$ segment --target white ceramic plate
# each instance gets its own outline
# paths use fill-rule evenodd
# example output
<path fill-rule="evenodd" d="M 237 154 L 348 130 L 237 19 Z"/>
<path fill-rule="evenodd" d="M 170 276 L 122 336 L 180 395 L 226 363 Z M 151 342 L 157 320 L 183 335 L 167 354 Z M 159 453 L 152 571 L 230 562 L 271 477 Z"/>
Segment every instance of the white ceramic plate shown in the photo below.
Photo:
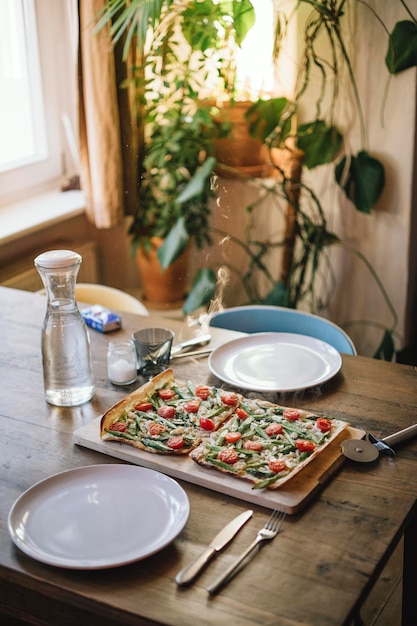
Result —
<path fill-rule="evenodd" d="M 209 357 L 209 366 L 212 373 L 221 380 L 238 387 L 249 390 L 284 392 L 306 389 L 324 383 L 334 376 L 341 368 L 342 360 L 338 351 L 327 343 L 308 336 L 289 333 L 255 333 L 231 341 L 214 350 Z"/>
<path fill-rule="evenodd" d="M 155 471 L 136 466 L 108 464 L 83 467 L 54 475 L 34 485 L 20 496 L 11 508 L 8 519 L 9 532 L 14 543 L 26 554 L 42 562 L 64 568 L 79 569 L 100 569 L 118 566 L 142 559 L 155 553 L 173 541 L 183 528 L 189 516 L 189 503 L 186 493 L 175 480 Z"/>

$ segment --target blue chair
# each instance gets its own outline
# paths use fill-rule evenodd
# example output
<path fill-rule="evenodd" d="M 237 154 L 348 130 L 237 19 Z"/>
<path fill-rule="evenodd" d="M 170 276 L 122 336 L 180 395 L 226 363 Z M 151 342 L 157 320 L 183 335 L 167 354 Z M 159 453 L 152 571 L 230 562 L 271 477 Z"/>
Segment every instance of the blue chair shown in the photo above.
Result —
<path fill-rule="evenodd" d="M 250 333 L 267 332 L 282 332 L 299 334 L 309 336 L 324 341 L 332 346 L 341 353 L 356 355 L 356 349 L 350 337 L 339 327 L 329 320 L 313 314 L 283 307 L 262 305 L 250 305 L 246 306 L 234 307 L 213 314 L 209 326 Z"/>

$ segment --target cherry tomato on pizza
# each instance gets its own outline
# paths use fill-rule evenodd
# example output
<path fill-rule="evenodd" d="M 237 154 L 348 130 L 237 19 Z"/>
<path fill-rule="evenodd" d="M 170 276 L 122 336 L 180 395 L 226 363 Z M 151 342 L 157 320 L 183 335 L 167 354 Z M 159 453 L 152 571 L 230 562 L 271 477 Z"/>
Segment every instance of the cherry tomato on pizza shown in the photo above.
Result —
<path fill-rule="evenodd" d="M 327 419 L 328 418 L 319 417 L 316 422 L 316 425 L 319 430 L 324 433 L 324 432 L 328 432 L 331 430 L 332 424 L 331 420 Z"/>
<path fill-rule="evenodd" d="M 163 418 L 167 419 L 171 419 L 175 416 L 176 410 L 174 406 L 166 405 L 162 405 L 162 406 L 158 408 L 158 415 Z"/>
<path fill-rule="evenodd" d="M 242 436 L 241 433 L 240 433 L 236 431 L 230 431 L 232 432 L 228 432 L 225 436 L 225 439 L 227 443 L 235 443 L 240 440 L 241 436 Z"/>
<path fill-rule="evenodd" d="M 148 431 L 151 436 L 156 436 L 166 431 L 166 427 L 162 424 L 159 424 L 154 422 L 150 422 L 148 426 Z"/>
<path fill-rule="evenodd" d="M 236 410 L 236 415 L 242 420 L 246 419 L 249 415 L 243 408 L 239 407 Z"/>
<path fill-rule="evenodd" d="M 283 411 L 283 416 L 287 419 L 291 421 L 295 421 L 299 419 L 300 417 L 300 412 L 296 409 L 292 408 L 288 408 Z"/>
<path fill-rule="evenodd" d="M 151 402 L 140 402 L 134 406 L 134 409 L 140 411 L 145 412 L 149 411 L 153 409 L 153 406 Z"/>
<path fill-rule="evenodd" d="M 265 433 L 269 436 L 275 436 L 282 433 L 283 429 L 282 425 L 277 423 L 270 423 L 265 429 Z"/>
<path fill-rule="evenodd" d="M 217 458 L 224 463 L 232 465 L 238 461 L 239 457 L 236 451 L 232 448 L 228 448 L 219 452 Z"/>
<path fill-rule="evenodd" d="M 215 429 L 215 425 L 213 421 L 209 418 L 205 417 L 200 417 L 199 423 L 201 427 L 205 430 L 209 431 L 213 431 Z"/>
<path fill-rule="evenodd" d="M 275 473 L 281 473 L 281 472 L 286 470 L 287 466 L 284 460 L 272 459 L 271 458 L 268 465 L 270 470 Z"/>
<path fill-rule="evenodd" d="M 180 449 L 184 446 L 184 440 L 182 436 L 172 436 L 167 442 L 167 446 L 170 448 L 175 450 Z"/>
<path fill-rule="evenodd" d="M 228 392 L 230 393 L 225 393 L 221 394 L 221 398 L 222 402 L 228 406 L 233 406 L 237 404 L 238 402 L 238 398 L 236 394 L 232 392 Z"/>
<path fill-rule="evenodd" d="M 243 448 L 247 450 L 260 451 L 262 451 L 263 447 L 262 442 L 258 441 L 250 440 L 243 442 Z"/>
<path fill-rule="evenodd" d="M 182 406 L 184 410 L 190 413 L 197 413 L 199 409 L 200 405 L 200 400 L 191 400 L 186 402 L 182 405 Z"/>
<path fill-rule="evenodd" d="M 175 394 L 174 390 L 170 389 L 159 389 L 158 392 L 158 394 L 161 399 L 166 401 L 172 399 L 175 395 Z"/>
<path fill-rule="evenodd" d="M 117 432 L 125 432 L 127 428 L 127 425 L 123 422 L 116 422 L 111 425 L 110 430 Z"/>
<path fill-rule="evenodd" d="M 211 392 L 209 387 L 204 385 L 200 385 L 195 388 L 195 395 L 203 400 L 207 400 L 210 395 Z"/>
<path fill-rule="evenodd" d="M 297 449 L 301 452 L 311 452 L 315 450 L 316 446 L 314 442 L 310 440 L 299 439 L 295 441 L 295 442 Z"/>

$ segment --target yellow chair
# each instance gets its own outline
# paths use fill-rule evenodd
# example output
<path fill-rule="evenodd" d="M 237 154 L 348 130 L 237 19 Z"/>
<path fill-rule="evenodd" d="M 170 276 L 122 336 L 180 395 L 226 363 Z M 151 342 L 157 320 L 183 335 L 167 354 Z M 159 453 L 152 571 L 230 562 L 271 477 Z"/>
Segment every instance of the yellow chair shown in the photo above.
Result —
<path fill-rule="evenodd" d="M 143 304 L 133 296 L 126 292 L 106 285 L 91 283 L 77 283 L 75 289 L 76 301 L 82 304 L 93 305 L 97 304 L 105 307 L 111 310 L 117 310 L 130 313 L 133 313 L 145 316 L 149 316 L 149 312 Z M 37 293 L 44 296 L 46 295 L 46 289 L 40 289 Z"/>
<path fill-rule="evenodd" d="M 75 290 L 77 302 L 89 304 L 98 304 L 110 309 L 139 314 L 144 316 L 148 316 L 149 312 L 143 304 L 133 296 L 121 290 L 106 285 L 89 283 L 77 283 Z"/>

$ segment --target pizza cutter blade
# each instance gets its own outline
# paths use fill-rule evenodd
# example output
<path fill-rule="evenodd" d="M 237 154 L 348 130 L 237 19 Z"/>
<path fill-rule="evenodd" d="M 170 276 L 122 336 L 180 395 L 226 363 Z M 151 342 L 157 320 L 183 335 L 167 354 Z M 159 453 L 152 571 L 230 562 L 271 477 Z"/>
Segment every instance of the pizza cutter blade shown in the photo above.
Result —
<path fill-rule="evenodd" d="M 349 459 L 357 462 L 366 463 L 370 463 L 375 461 L 379 458 L 380 452 L 392 457 L 396 455 L 391 446 L 409 439 L 417 435 L 417 423 L 411 426 L 386 437 L 383 439 L 378 439 L 368 432 L 364 439 L 349 439 L 342 442 L 341 447 L 343 455 Z"/>
<path fill-rule="evenodd" d="M 375 461 L 379 456 L 379 451 L 375 445 L 365 438 L 361 440 L 355 439 L 349 439 L 342 442 L 341 447 L 343 455 L 349 459 L 356 462 L 367 463 Z"/>

